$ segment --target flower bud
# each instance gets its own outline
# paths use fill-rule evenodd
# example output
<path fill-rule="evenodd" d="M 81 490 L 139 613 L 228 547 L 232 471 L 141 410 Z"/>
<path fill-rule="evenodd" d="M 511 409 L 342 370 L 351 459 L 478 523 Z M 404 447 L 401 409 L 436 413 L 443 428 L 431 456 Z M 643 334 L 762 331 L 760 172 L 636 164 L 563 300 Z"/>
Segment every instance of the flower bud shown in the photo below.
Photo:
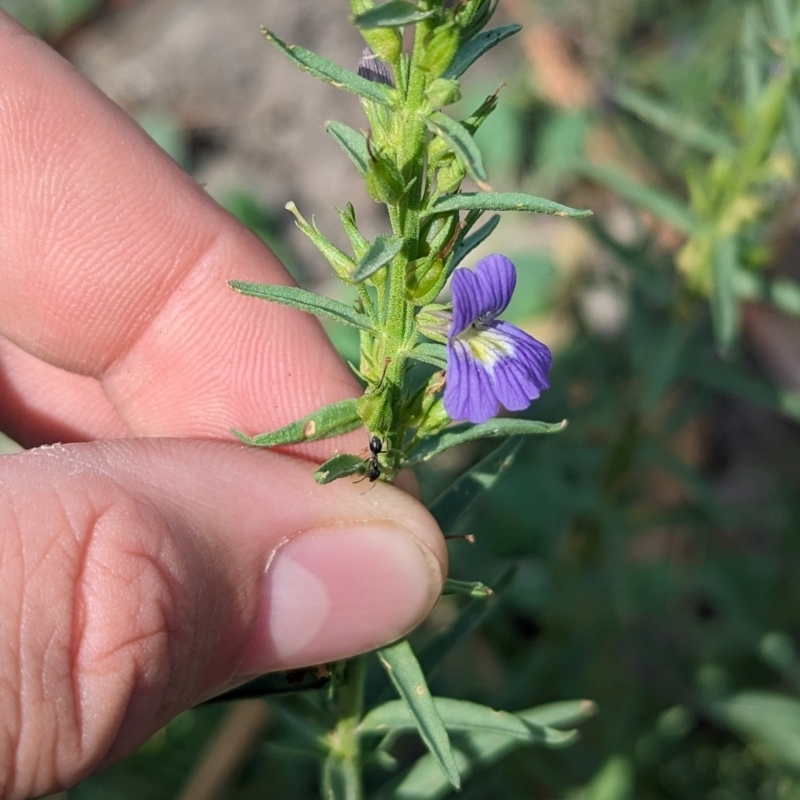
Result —
<path fill-rule="evenodd" d="M 406 270 L 406 298 L 410 301 L 421 303 L 427 302 L 431 299 L 430 295 L 437 285 L 444 268 L 444 262 L 440 259 L 421 258 L 408 263 Z"/>
<path fill-rule="evenodd" d="M 444 160 L 436 175 L 438 191 L 443 194 L 453 193 L 457 190 L 466 175 L 466 168 L 453 154 Z"/>
<path fill-rule="evenodd" d="M 457 102 L 461 99 L 459 83 L 457 80 L 453 80 L 441 78 L 437 78 L 426 88 L 426 98 L 433 109 L 438 109 L 444 106 Z"/>
<path fill-rule="evenodd" d="M 367 430 L 373 432 L 380 432 L 391 430 L 393 426 L 393 414 L 388 390 L 375 389 L 367 392 L 356 401 L 356 409 Z"/>
<path fill-rule="evenodd" d="M 465 0 L 456 13 L 456 23 L 461 30 L 461 41 L 467 41 L 481 31 L 488 23 L 496 10 L 497 2 L 493 5 L 491 0 Z"/>
<path fill-rule="evenodd" d="M 386 61 L 374 53 L 370 47 L 365 47 L 358 65 L 358 75 L 371 81 L 393 87 L 394 83 Z"/>
<path fill-rule="evenodd" d="M 394 162 L 379 153 L 375 153 L 370 150 L 370 163 L 367 169 L 366 180 L 366 187 L 371 197 L 377 202 L 387 204 L 393 204 L 399 201 L 405 193 L 406 189 L 402 176 Z"/>
<path fill-rule="evenodd" d="M 443 74 L 451 64 L 457 52 L 460 40 L 459 31 L 453 23 L 447 23 L 434 30 L 426 44 L 420 64 L 420 68 L 429 74 L 430 78 L 437 78 Z"/>

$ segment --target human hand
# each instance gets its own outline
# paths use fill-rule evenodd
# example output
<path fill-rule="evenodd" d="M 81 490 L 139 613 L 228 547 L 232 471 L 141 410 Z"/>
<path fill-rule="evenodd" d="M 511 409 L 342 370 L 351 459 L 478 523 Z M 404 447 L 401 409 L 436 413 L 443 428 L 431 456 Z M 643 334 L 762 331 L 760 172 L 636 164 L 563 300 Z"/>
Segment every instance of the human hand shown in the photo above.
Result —
<path fill-rule="evenodd" d="M 64 787 L 129 752 L 180 711 L 254 674 L 339 659 L 396 639 L 423 619 L 440 592 L 447 558 L 436 523 L 413 498 L 383 483 L 365 490 L 345 480 L 321 488 L 312 481 L 315 462 L 331 455 L 331 441 L 304 445 L 294 456 L 256 450 L 225 440 L 232 424 L 254 433 L 275 428 L 327 403 L 356 394 L 357 387 L 313 317 L 231 293 L 227 279 L 288 284 L 287 274 L 261 244 L 213 202 L 121 112 L 59 57 L 0 12 L 0 428 L 27 446 L 72 442 L 0 458 L 0 798 L 23 798 Z M 346 438 L 344 446 L 357 452 L 367 443 L 363 430 Z"/>

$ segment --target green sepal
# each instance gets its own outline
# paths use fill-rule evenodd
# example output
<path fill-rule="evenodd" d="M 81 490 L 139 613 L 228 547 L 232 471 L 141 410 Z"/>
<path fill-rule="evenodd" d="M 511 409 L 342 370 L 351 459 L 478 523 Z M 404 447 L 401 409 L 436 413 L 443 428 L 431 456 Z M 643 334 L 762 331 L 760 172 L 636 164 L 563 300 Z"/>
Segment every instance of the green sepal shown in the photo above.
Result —
<path fill-rule="evenodd" d="M 489 116 L 493 113 L 497 106 L 499 98 L 499 94 L 504 85 L 502 83 L 493 94 L 486 97 L 479 107 L 467 118 L 462 121 L 463 126 L 467 129 L 470 134 L 474 136 L 477 131 Z"/>
<path fill-rule="evenodd" d="M 421 362 L 431 365 L 439 369 L 447 369 L 446 353 L 446 349 L 444 345 L 430 342 L 423 342 L 415 346 L 409 353 L 410 357 Z"/>
<path fill-rule="evenodd" d="M 285 207 L 294 215 L 296 225 L 311 241 L 327 261 L 341 280 L 353 284 L 352 276 L 356 268 L 356 263 L 344 253 L 332 244 L 319 230 L 313 218 L 310 225 L 299 212 L 294 202 L 288 202 Z"/>
<path fill-rule="evenodd" d="M 432 700 L 447 730 L 455 732 L 466 731 L 493 733 L 515 738 L 531 744 L 561 745 L 573 740 L 578 731 L 563 731 L 529 722 L 514 714 L 467 701 L 441 697 Z M 407 705 L 401 700 L 392 700 L 377 707 L 368 712 L 358 726 L 359 732 L 366 734 L 384 734 L 390 731 L 409 732 L 415 729 L 415 722 Z"/>
<path fill-rule="evenodd" d="M 442 138 L 464 166 L 469 174 L 481 188 L 488 187 L 486 183 L 487 176 L 481 152 L 476 143 L 464 126 L 450 117 L 440 112 L 435 112 L 423 118 L 426 125 L 432 132 Z"/>
<path fill-rule="evenodd" d="M 315 481 L 319 484 L 328 484 L 338 479 L 358 474 L 364 474 L 365 470 L 365 460 L 353 454 L 345 453 L 336 455 L 326 461 L 315 471 L 314 476 Z M 361 421 L 359 417 L 359 425 Z"/>
<path fill-rule="evenodd" d="M 355 258 L 359 260 L 362 258 L 369 248 L 369 242 L 360 232 L 357 227 L 356 222 L 355 211 L 352 203 L 348 203 L 345 209 L 337 207 L 336 210 L 339 216 L 345 231 L 352 245 Z"/>
<path fill-rule="evenodd" d="M 385 28 L 398 27 L 417 23 L 435 15 L 437 11 L 420 11 L 416 4 L 403 0 L 387 0 L 389 1 L 352 17 L 352 24 L 361 29 Z"/>
<path fill-rule="evenodd" d="M 323 407 L 279 429 L 252 437 L 233 429 L 233 432 L 241 441 L 251 446 L 264 447 L 274 447 L 312 441 L 339 436 L 350 432 L 361 426 L 362 422 L 356 410 L 357 398 L 349 398 Z"/>
<path fill-rule="evenodd" d="M 406 242 L 402 237 L 390 236 L 381 234 L 376 237 L 365 254 L 359 260 L 358 266 L 352 277 L 354 282 L 361 283 L 391 262 L 402 250 Z"/>
<path fill-rule="evenodd" d="M 398 693 L 424 743 L 446 777 L 455 788 L 459 788 L 461 782 L 447 731 L 426 682 L 425 677 L 413 652 L 407 641 L 401 641 L 377 651 L 377 656 Z"/>
<path fill-rule="evenodd" d="M 444 78 L 458 78 L 486 52 L 521 30 L 522 26 L 516 23 L 501 26 L 479 33 L 468 40 L 460 47 L 448 69 L 443 74 Z"/>
<path fill-rule="evenodd" d="M 454 255 L 452 261 L 452 269 L 455 269 L 464 259 L 469 253 L 485 241 L 492 233 L 500 222 L 500 215 L 494 214 L 479 228 L 474 233 L 470 233 L 458 241 L 454 249 Z M 465 227 L 465 231 L 470 230 Z"/>
<path fill-rule="evenodd" d="M 493 590 L 488 586 L 481 582 L 470 582 L 457 580 L 448 578 L 445 582 L 442 593 L 444 595 L 465 595 L 473 599 L 485 600 L 494 594 Z"/>
<path fill-rule="evenodd" d="M 279 286 L 235 281 L 229 281 L 229 285 L 235 292 L 292 307 L 322 317 L 355 327 L 361 330 L 377 333 L 372 325 L 368 316 L 341 302 L 295 287 Z"/>
<path fill-rule="evenodd" d="M 262 34 L 290 61 L 303 70 L 324 81 L 368 100 L 387 106 L 392 106 L 396 96 L 394 89 L 383 84 L 372 82 L 349 70 L 343 68 L 331 61 L 311 51 L 296 45 L 288 45 L 268 29 L 261 27 Z"/>
<path fill-rule="evenodd" d="M 335 121 L 330 121 L 325 124 L 326 129 L 349 157 L 362 177 L 366 175 L 370 159 L 368 149 L 366 136 L 342 123 Z"/>
<path fill-rule="evenodd" d="M 427 209 L 422 214 L 426 215 L 465 210 L 496 211 L 524 211 L 566 217 L 572 217 L 577 218 L 591 216 L 592 212 L 588 210 L 578 210 L 543 198 L 521 193 L 478 192 L 480 193 L 464 193 L 447 195 L 439 198 Z"/>
<path fill-rule="evenodd" d="M 403 468 L 427 461 L 451 448 L 468 442 L 491 438 L 500 438 L 518 435 L 530 435 L 551 434 L 559 432 L 566 427 L 567 421 L 555 423 L 509 418 L 499 418 L 477 425 L 465 423 L 454 426 L 424 440 L 416 447 L 407 461 L 402 464 Z"/>

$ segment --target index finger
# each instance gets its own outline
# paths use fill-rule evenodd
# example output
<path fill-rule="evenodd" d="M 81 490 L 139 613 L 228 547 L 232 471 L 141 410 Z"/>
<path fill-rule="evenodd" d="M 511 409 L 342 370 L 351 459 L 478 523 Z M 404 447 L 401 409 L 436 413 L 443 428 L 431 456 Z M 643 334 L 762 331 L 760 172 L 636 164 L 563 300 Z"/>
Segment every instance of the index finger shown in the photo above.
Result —
<path fill-rule="evenodd" d="M 9 408 L 34 427 L 48 406 L 51 424 L 73 433 L 65 438 L 92 438 L 100 425 L 111 435 L 162 436 L 220 436 L 234 426 L 253 433 L 278 427 L 323 405 L 358 393 L 357 383 L 334 352 L 317 320 L 304 313 L 234 294 L 226 285 L 229 278 L 282 285 L 292 281 L 266 247 L 224 211 L 124 114 L 59 56 L 0 12 L 0 287 L 0 334 L 5 386 L 17 392 L 13 402 L 0 404 L 0 424 L 11 424 Z"/>

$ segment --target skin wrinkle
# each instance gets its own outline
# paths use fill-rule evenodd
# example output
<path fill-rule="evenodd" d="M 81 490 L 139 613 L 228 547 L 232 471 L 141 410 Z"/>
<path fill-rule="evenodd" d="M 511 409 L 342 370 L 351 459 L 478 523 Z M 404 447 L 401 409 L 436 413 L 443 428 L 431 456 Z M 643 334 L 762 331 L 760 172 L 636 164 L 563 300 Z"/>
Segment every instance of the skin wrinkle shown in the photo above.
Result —
<path fill-rule="evenodd" d="M 17 631 L 18 639 L 14 645 L 1 652 L 7 665 L 10 658 L 16 660 L 13 670 L 17 676 L 16 686 L 11 683 L 6 691 L 0 690 L 0 695 L 7 702 L 13 705 L 13 709 L 6 709 L 0 720 L 4 722 L 5 738 L 8 743 L 3 747 L 3 752 L 8 752 L 12 756 L 5 765 L 6 773 L 3 777 L 3 764 L 0 760 L 0 791 L 3 786 L 12 785 L 16 779 L 22 728 L 22 705 L 20 689 L 22 685 L 21 641 L 22 627 L 21 623 L 12 626 Z M 5 520 L 0 548 L 0 570 L 4 569 L 7 552 L 14 532 L 18 546 L 18 553 L 22 552 L 22 533 L 17 516 L 13 512 L 15 499 L 11 496 L 8 505 L 10 519 Z M 23 601 L 21 593 L 15 606 L 21 615 Z M 7 585 L 2 588 L 6 602 L 10 601 L 8 594 L 9 589 Z M 12 730 L 12 719 L 16 724 Z"/>
<path fill-rule="evenodd" d="M 124 372 L 124 363 L 131 353 L 155 324 L 164 311 L 175 298 L 180 298 L 182 286 L 193 276 L 195 271 L 204 265 L 205 261 L 220 243 L 222 236 L 218 231 L 211 238 L 186 266 L 179 281 L 165 291 L 161 301 L 157 306 L 147 306 L 148 317 L 147 321 L 140 325 L 134 336 L 130 339 L 126 347 L 114 356 L 113 360 L 96 376 L 109 400 L 119 413 L 120 412 L 109 393 L 107 383 L 110 375 L 116 367 Z"/>

